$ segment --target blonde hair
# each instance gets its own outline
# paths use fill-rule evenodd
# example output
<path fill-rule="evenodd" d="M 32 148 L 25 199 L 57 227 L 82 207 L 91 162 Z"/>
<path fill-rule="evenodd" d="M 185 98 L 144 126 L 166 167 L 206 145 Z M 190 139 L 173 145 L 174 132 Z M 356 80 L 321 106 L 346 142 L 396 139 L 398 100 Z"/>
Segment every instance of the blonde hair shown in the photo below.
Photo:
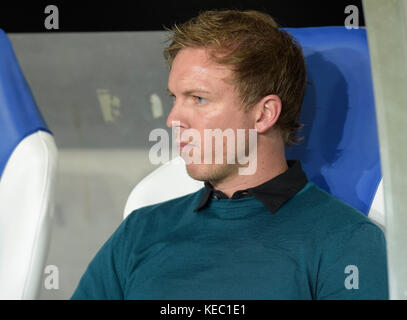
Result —
<path fill-rule="evenodd" d="M 232 82 L 235 86 L 240 96 L 245 111 L 270 93 L 279 96 L 282 102 L 282 111 L 275 125 L 280 129 L 284 143 L 288 146 L 300 142 L 303 138 L 296 137 L 297 132 L 304 126 L 299 123 L 300 112 L 305 93 L 306 81 L 306 67 L 301 47 L 289 33 L 279 28 L 277 24 L 272 17 L 265 13 L 252 10 L 247 11 L 229 10 L 210 10 L 202 13 L 179 26 L 175 24 L 171 29 L 166 28 L 170 35 L 167 41 L 171 41 L 170 45 L 164 49 L 164 56 L 170 68 L 178 52 L 184 47 L 201 47 L 209 49 L 211 58 L 217 63 L 229 66 L 233 73 Z"/>

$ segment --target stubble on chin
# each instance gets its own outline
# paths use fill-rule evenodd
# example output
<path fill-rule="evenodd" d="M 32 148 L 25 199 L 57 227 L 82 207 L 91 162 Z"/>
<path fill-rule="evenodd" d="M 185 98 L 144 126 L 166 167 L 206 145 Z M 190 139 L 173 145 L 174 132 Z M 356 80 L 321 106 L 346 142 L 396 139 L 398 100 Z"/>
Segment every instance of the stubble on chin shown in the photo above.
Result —
<path fill-rule="evenodd" d="M 189 176 L 194 179 L 200 181 L 209 181 L 213 183 L 218 183 L 224 180 L 235 172 L 237 172 L 236 165 L 230 164 L 190 164 L 186 165 L 186 169 Z"/>

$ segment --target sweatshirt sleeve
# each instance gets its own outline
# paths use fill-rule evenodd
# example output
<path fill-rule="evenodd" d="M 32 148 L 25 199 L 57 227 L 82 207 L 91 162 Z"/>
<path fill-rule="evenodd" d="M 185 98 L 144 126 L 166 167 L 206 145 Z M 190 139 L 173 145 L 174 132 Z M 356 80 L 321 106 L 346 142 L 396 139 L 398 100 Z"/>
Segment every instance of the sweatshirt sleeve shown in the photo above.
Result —
<path fill-rule="evenodd" d="M 370 222 L 363 222 L 346 228 L 338 232 L 334 232 L 325 239 L 321 245 L 321 249 L 319 256 L 317 275 L 316 295 L 316 299 L 343 300 L 388 300 L 388 282 L 387 265 L 386 242 L 383 231 L 377 226 Z"/>
<path fill-rule="evenodd" d="M 73 300 L 119 300 L 124 298 L 125 276 L 125 268 L 128 257 L 126 253 L 127 247 L 126 231 L 127 227 L 127 218 L 119 226 L 97 253 L 88 266 L 71 298 Z"/>

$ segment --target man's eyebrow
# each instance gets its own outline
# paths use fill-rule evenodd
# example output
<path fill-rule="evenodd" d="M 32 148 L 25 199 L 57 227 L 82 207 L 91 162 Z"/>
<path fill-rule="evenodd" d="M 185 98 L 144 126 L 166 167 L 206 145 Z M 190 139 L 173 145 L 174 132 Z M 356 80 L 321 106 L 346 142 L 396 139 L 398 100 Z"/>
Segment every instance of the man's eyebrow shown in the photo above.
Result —
<path fill-rule="evenodd" d="M 184 95 L 188 95 L 194 93 L 205 93 L 210 94 L 212 93 L 208 91 L 203 89 L 195 88 L 197 89 L 192 89 L 184 91 L 183 93 Z M 172 95 L 174 94 L 168 89 L 170 88 L 167 88 L 167 92 Z"/>

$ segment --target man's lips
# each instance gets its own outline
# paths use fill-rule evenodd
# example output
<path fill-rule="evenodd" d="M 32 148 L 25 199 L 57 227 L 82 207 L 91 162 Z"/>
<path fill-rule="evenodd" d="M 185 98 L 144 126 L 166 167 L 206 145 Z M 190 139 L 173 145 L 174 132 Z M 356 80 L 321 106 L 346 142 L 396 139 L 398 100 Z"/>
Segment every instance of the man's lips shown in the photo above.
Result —
<path fill-rule="evenodd" d="M 177 151 L 178 149 L 181 153 L 183 149 L 187 146 L 189 147 L 187 148 L 190 148 L 194 146 L 195 145 L 190 144 L 186 142 L 182 142 L 180 143 L 176 143 Z"/>

